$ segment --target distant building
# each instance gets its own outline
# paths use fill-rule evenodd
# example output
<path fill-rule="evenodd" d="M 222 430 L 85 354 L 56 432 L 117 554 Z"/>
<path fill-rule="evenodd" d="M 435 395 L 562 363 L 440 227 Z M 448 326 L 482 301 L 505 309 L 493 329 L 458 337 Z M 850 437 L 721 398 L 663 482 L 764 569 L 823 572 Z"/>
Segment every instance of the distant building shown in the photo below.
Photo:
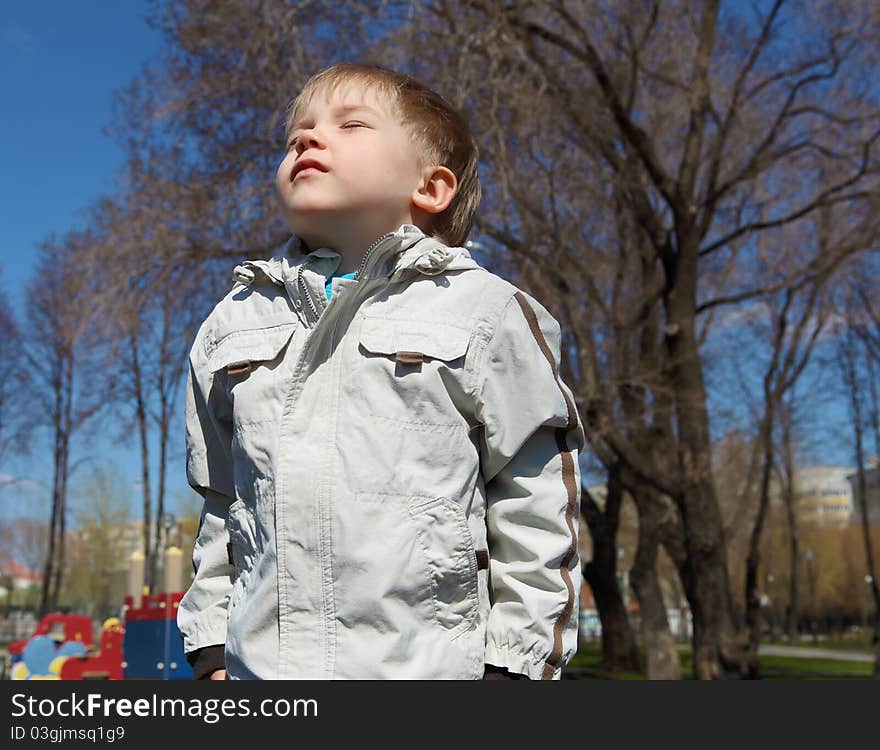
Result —
<path fill-rule="evenodd" d="M 103 544 L 108 534 L 112 534 L 119 557 L 114 567 L 117 570 L 127 570 L 129 557 L 133 552 L 142 550 L 143 545 L 142 530 L 143 526 L 141 521 L 130 521 L 109 528 L 97 529 L 87 525 L 83 527 L 67 531 L 68 548 L 87 547 L 92 544 Z M 93 536 L 97 532 L 97 541 L 93 541 Z"/>
<path fill-rule="evenodd" d="M 25 566 L 10 560 L 2 566 L 2 575 L 11 582 L 13 590 L 18 590 L 41 585 L 42 581 L 42 576 L 40 572 L 36 570 L 32 570 Z"/>
<path fill-rule="evenodd" d="M 14 561 L 7 559 L 0 566 L 0 598 L 5 599 L 8 606 L 10 596 L 14 591 L 25 590 L 35 586 L 40 586 L 42 582 L 42 577 L 40 573 Z"/>
<path fill-rule="evenodd" d="M 794 480 L 795 511 L 799 522 L 812 525 L 825 526 L 843 526 L 854 522 L 853 494 L 849 476 L 853 471 L 853 467 L 833 466 L 811 466 L 796 470 Z"/>

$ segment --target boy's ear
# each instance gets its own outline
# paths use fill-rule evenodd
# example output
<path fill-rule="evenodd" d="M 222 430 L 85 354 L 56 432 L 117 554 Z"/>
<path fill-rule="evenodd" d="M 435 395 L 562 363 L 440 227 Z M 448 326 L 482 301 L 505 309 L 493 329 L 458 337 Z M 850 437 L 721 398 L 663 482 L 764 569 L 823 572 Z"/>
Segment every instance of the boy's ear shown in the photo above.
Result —
<path fill-rule="evenodd" d="M 451 203 L 457 193 L 457 179 L 451 170 L 443 166 L 430 166 L 425 168 L 419 185 L 412 195 L 413 205 L 427 213 L 434 214 L 443 212 Z"/>

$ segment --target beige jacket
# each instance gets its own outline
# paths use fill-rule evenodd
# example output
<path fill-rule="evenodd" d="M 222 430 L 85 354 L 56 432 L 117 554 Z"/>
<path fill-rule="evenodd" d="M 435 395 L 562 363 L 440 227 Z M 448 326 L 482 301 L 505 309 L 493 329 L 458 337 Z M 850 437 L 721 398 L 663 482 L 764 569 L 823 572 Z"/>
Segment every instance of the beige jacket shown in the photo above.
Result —
<path fill-rule="evenodd" d="M 369 247 L 356 279 L 335 278 L 329 303 L 323 281 L 339 266 L 340 254 L 326 249 L 311 252 L 303 259 L 250 262 L 236 268 L 237 283 L 203 323 L 192 346 L 186 412 L 188 482 L 205 497 L 194 554 L 195 578 L 180 607 L 178 620 L 186 651 L 225 642 L 227 672 L 231 678 L 336 679 L 480 679 L 487 662 L 536 679 L 555 679 L 576 650 L 580 573 L 576 536 L 581 488 L 578 456 L 585 438 L 571 392 L 559 377 L 560 327 L 538 301 L 478 265 L 463 248 L 449 248 L 407 224 Z"/>

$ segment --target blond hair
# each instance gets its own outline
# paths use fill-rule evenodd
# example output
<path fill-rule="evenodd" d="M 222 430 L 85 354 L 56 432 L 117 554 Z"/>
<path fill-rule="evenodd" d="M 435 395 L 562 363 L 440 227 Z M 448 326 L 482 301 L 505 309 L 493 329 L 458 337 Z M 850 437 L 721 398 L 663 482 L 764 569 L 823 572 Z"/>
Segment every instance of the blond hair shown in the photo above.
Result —
<path fill-rule="evenodd" d="M 317 91 L 333 92 L 343 84 L 352 82 L 371 87 L 386 98 L 419 149 L 422 160 L 427 164 L 447 167 L 456 175 L 457 192 L 448 208 L 432 218 L 431 232 L 449 246 L 461 246 L 465 244 L 472 228 L 481 193 L 478 177 L 478 150 L 465 119 L 441 96 L 410 76 L 377 66 L 353 63 L 340 63 L 321 70 L 310 78 L 288 109 L 285 132 L 288 137 Z"/>

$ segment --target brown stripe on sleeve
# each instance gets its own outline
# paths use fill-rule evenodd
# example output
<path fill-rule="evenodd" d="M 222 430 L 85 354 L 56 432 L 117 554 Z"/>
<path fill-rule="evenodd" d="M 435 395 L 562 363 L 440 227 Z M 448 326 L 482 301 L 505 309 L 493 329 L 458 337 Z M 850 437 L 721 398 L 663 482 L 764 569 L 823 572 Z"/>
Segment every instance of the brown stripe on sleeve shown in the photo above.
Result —
<path fill-rule="evenodd" d="M 477 566 L 477 570 L 484 570 L 489 568 L 489 562 L 490 560 L 488 550 L 484 549 L 479 549 L 475 551 Z"/>
<path fill-rule="evenodd" d="M 571 542 L 560 564 L 560 574 L 568 591 L 568 598 L 554 625 L 552 651 L 545 664 L 542 674 L 542 679 L 552 679 L 555 672 L 562 658 L 562 633 L 574 607 L 575 592 L 568 566 L 576 554 L 577 540 L 574 524 L 574 515 L 577 498 L 577 489 L 574 459 L 566 440 L 567 432 L 577 425 L 577 414 L 573 402 L 563 389 L 553 355 L 539 325 L 536 315 L 521 292 L 516 292 L 514 296 L 520 307 L 539 348 L 549 363 L 555 380 L 565 401 L 567 409 L 567 426 L 555 428 L 555 437 L 562 464 L 562 479 L 568 497 L 565 520 L 570 532 Z"/>

